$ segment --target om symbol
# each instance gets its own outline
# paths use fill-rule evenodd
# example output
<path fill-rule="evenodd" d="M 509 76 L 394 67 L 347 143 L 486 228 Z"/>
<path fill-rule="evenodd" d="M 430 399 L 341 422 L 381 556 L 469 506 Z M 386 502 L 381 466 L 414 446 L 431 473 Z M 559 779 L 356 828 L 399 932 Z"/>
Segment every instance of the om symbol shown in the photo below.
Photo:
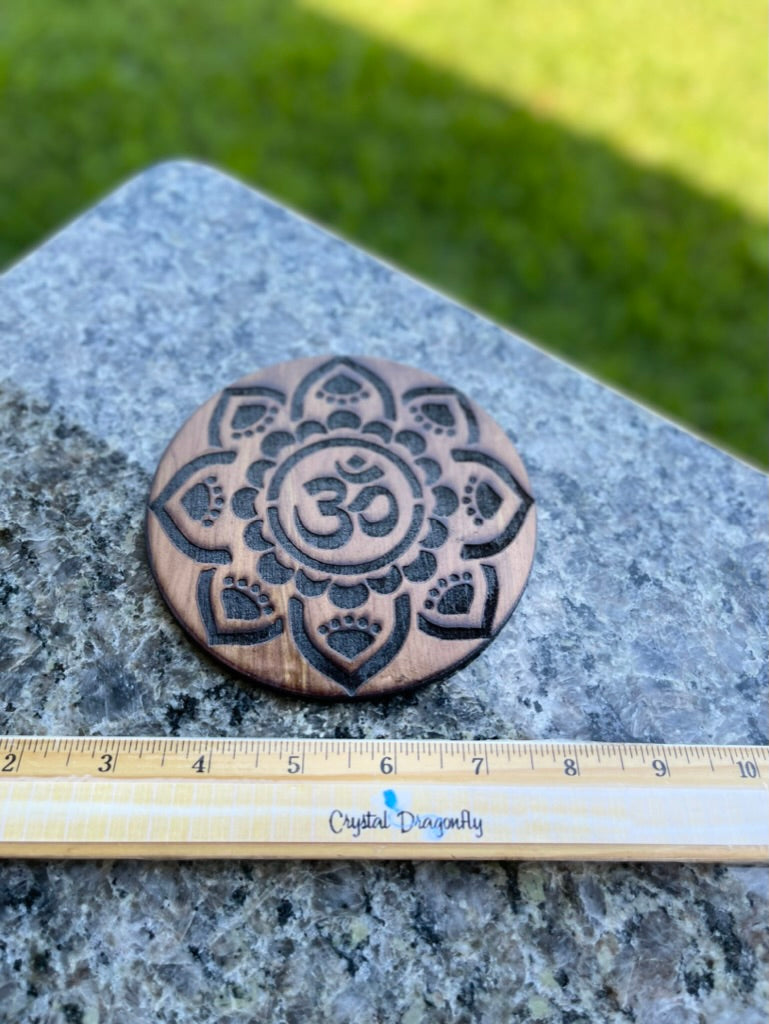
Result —
<path fill-rule="evenodd" d="M 333 519 L 338 524 L 331 533 L 319 532 L 307 526 L 298 507 L 294 506 L 294 519 L 302 538 L 316 548 L 332 550 L 342 547 L 351 540 L 357 527 L 369 538 L 383 538 L 389 536 L 397 526 L 398 508 L 396 498 L 388 487 L 380 483 L 366 483 L 361 487 L 361 482 L 381 479 L 385 475 L 378 465 L 363 473 L 352 473 L 346 470 L 337 462 L 336 466 L 339 476 L 323 476 L 315 477 L 304 484 L 304 491 L 316 499 L 317 510 L 321 517 Z M 348 487 L 345 480 L 354 485 L 358 492 L 348 504 Z M 361 464 L 360 456 L 354 456 L 349 462 Z M 330 493 L 332 497 L 321 497 Z"/>
<path fill-rule="evenodd" d="M 356 439 L 339 438 L 319 441 L 294 454 L 276 471 L 268 496 L 276 502 L 269 507 L 269 520 L 279 546 L 308 566 L 338 574 L 368 571 L 371 566 L 385 565 L 404 544 L 412 541 L 422 522 L 424 510 L 422 488 L 411 468 L 400 456 L 375 443 Z M 363 549 L 366 553 L 365 563 L 355 561 Z"/>

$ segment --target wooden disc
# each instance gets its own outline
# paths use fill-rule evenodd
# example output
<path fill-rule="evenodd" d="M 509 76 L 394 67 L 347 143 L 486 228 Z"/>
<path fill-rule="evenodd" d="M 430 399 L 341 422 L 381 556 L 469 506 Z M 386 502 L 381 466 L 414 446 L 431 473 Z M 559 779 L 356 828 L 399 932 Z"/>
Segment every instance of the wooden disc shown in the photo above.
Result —
<path fill-rule="evenodd" d="M 235 382 L 202 405 L 181 428 L 159 462 L 148 505 L 147 534 L 152 568 L 163 595 L 181 624 L 215 657 L 252 679 L 287 692 L 328 699 L 374 697 L 443 677 L 475 656 L 497 634 L 518 601 L 531 567 L 535 543 L 535 511 L 527 476 L 520 458 L 500 427 L 457 389 L 417 369 L 375 359 L 326 357 L 283 363 Z"/>

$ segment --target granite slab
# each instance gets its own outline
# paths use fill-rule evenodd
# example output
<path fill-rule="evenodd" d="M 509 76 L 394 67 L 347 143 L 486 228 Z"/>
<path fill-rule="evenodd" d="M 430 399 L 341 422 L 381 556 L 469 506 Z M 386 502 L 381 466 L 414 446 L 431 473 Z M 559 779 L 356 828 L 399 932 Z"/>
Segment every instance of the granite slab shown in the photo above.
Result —
<path fill-rule="evenodd" d="M 3 436 L 0 517 L 0 733 L 48 734 L 503 738 L 767 743 L 767 482 L 764 475 L 230 178 L 203 166 L 178 161 L 152 168 L 129 182 L 0 278 L 0 422 Z M 39 862 L 0 862 L 0 1022 L 297 1022 L 596 1022 L 765 1024 L 769 1011 L 769 871 L 763 867 L 628 864 L 223 862 L 219 863 Z M 198 405 L 223 385 L 273 362 L 326 352 L 380 356 L 420 367 L 460 386 L 501 423 L 527 465 L 538 504 L 538 547 L 530 583 L 511 622 L 477 660 L 445 681 L 390 699 L 352 705 L 307 703 L 248 685 L 189 643 L 155 589 L 144 551 L 143 516 L 153 468 L 172 434 Z"/>

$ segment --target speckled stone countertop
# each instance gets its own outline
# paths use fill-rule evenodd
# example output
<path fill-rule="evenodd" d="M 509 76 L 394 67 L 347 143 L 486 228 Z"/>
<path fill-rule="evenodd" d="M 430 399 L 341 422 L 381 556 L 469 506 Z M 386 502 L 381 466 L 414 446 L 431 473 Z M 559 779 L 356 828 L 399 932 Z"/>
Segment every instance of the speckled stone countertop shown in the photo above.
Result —
<path fill-rule="evenodd" d="M 766 477 L 221 174 L 187 163 L 151 168 L 0 278 L 0 424 L 2 430 L 0 732 L 44 734 L 539 738 L 739 743 L 768 742 Z M 226 862 L 222 863 L 8 862 L 0 864 L 0 1021 L 6 1022 L 403 1022 L 595 1022 L 767 1024 L 767 972 L 768 870 L 758 867 L 611 864 Z M 513 619 L 477 661 L 445 681 L 380 702 L 332 705 L 307 703 L 246 685 L 191 643 L 172 619 L 151 578 L 144 550 L 143 517 L 152 471 L 169 438 L 195 407 L 226 383 L 275 361 L 326 352 L 381 356 L 421 367 L 461 387 L 502 423 L 527 465 L 538 502 L 538 548 L 532 577 Z"/>

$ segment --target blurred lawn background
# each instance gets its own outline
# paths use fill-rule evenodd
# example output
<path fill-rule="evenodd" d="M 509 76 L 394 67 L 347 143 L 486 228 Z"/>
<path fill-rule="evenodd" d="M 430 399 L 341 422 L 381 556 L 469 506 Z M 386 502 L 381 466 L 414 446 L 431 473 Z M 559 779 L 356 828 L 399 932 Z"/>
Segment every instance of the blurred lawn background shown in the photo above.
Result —
<path fill-rule="evenodd" d="M 222 167 L 729 448 L 761 464 L 767 465 L 767 261 L 765 12 L 763 0 L 394 0 L 378 4 L 367 0 L 122 0 L 5 0 L 0 13 L 0 266 L 13 261 L 128 175 L 166 157 L 191 156 Z"/>

